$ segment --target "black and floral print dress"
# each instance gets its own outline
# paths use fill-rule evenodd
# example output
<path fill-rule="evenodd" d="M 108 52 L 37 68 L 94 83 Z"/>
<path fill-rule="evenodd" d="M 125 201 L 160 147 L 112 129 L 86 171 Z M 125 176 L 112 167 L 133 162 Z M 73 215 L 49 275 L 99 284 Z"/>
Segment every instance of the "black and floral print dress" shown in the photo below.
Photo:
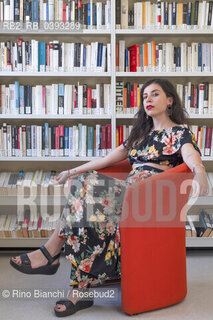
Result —
<path fill-rule="evenodd" d="M 71 180 L 71 188 L 66 205 L 61 215 L 59 237 L 65 237 L 65 252 L 66 258 L 72 263 L 70 280 L 70 285 L 76 285 L 80 288 L 90 284 L 94 285 L 105 282 L 107 280 L 119 279 L 121 274 L 120 265 L 120 240 L 119 223 L 121 215 L 123 199 L 127 187 L 131 184 L 164 171 L 145 164 L 151 162 L 158 164 L 166 165 L 173 167 L 184 162 L 179 149 L 186 143 L 191 143 L 199 153 L 200 152 L 193 134 L 187 126 L 183 125 L 178 125 L 167 129 L 151 131 L 147 138 L 142 141 L 137 143 L 133 148 L 129 150 L 128 156 L 130 164 L 141 163 L 142 165 L 131 171 L 125 181 L 108 177 L 93 170 L 91 170 Z M 126 146 L 127 140 L 122 145 Z"/>

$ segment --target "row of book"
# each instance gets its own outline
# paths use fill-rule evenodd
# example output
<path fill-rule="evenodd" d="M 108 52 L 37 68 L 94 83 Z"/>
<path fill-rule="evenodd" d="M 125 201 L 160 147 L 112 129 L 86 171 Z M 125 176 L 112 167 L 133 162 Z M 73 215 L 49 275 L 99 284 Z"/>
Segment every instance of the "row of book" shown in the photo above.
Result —
<path fill-rule="evenodd" d="M 52 201 L 50 204 L 48 201 L 48 207 L 44 209 L 47 211 L 40 211 L 45 205 L 44 196 L 47 201 L 50 196 L 59 197 L 67 197 L 70 189 L 71 183 L 71 179 L 67 179 L 63 185 L 58 184 L 56 180 L 56 171 L 46 172 L 41 171 L 43 170 L 29 171 L 25 171 L 21 170 L 18 172 L 0 172 L 0 196 L 4 196 L 4 200 L 10 199 L 8 201 L 1 202 L 1 205 L 9 205 L 9 206 L 13 204 L 18 206 L 17 213 L 20 214 L 26 218 L 29 213 L 25 210 L 21 212 L 20 205 L 18 202 L 18 197 L 21 196 L 28 197 L 32 196 L 39 197 L 38 201 L 38 212 L 43 214 L 43 218 L 47 214 L 53 214 L 50 211 L 51 206 L 53 206 L 57 204 L 62 205 L 62 199 L 58 198 L 56 202 Z M 15 196 L 14 198 L 10 198 L 10 196 Z M 15 199 L 14 203 L 11 202 Z M 34 206 L 36 203 L 34 201 Z M 55 218 L 55 216 L 50 218 Z M 24 199 L 21 200 L 24 202 Z M 37 216 L 33 218 L 37 218 Z"/>
<path fill-rule="evenodd" d="M 95 127 L 81 124 L 68 127 L 63 125 L 53 126 L 46 122 L 44 125 L 27 125 L 17 126 L 4 123 L 0 129 L 0 156 L 5 157 L 56 157 L 83 156 L 81 157 L 103 156 L 107 155 L 112 149 L 111 132 L 111 124 L 107 124 L 106 126 L 97 124 Z M 213 156 L 213 127 L 192 125 L 191 129 L 197 142 L 197 144 L 201 152 L 202 156 Z M 128 137 L 132 129 L 132 125 L 119 125 L 116 129 L 116 147 L 123 143 Z"/>
<path fill-rule="evenodd" d="M 179 96 L 185 108 L 189 115 L 198 114 L 208 114 L 213 115 L 213 84 L 208 82 L 204 82 L 199 84 L 194 84 L 189 81 L 186 85 L 180 84 L 174 84 L 177 90 Z M 141 102 L 141 98 L 140 94 L 143 84 L 134 83 L 121 81 L 116 81 L 116 114 L 133 114 L 137 112 Z"/>
<path fill-rule="evenodd" d="M 194 135 L 197 142 L 197 144 L 201 152 L 202 156 L 213 156 L 213 128 L 211 127 L 194 125 L 191 125 L 191 129 Z"/>
<path fill-rule="evenodd" d="M 53 115 L 60 114 L 58 115 L 85 114 L 110 114 L 111 106 L 111 84 L 106 84 L 102 83 L 96 84 L 96 88 L 92 88 L 85 84 L 70 85 L 62 83 L 42 86 L 43 85 L 30 86 L 32 85 L 20 85 L 18 80 L 14 84 L 4 85 L 0 85 L 0 114 L 25 114 L 42 115 L 46 114 Z"/>
<path fill-rule="evenodd" d="M 201 43 L 193 42 L 189 44 L 182 42 L 178 45 L 168 42 L 165 43 L 161 42 L 157 44 L 155 40 L 146 43 L 133 45 L 126 48 L 126 40 L 120 40 L 116 44 L 116 71 L 123 72 L 152 72 L 156 71 L 161 72 L 213 72 L 213 43 Z"/>
<path fill-rule="evenodd" d="M 42 30 L 42 22 L 52 22 L 59 21 L 64 23 L 68 22 L 79 23 L 82 27 L 87 28 L 95 28 L 99 29 L 106 28 L 110 28 L 111 22 L 111 0 L 107 0 L 104 2 L 98 2 L 91 0 L 87 3 L 85 3 L 81 0 L 69 0 L 65 1 L 61 0 L 50 0 L 46 1 L 40 0 L 8 0 L 0 3 L 0 22 L 20 22 L 26 23 L 30 22 L 34 23 L 38 23 Z"/>
<path fill-rule="evenodd" d="M 89 71 L 100 72 L 111 71 L 111 44 L 109 43 L 105 44 L 101 42 L 82 43 L 78 42 L 74 43 L 61 43 L 57 40 L 50 41 L 49 43 L 45 42 L 41 42 L 33 39 L 29 41 L 24 41 L 20 38 L 16 41 L 8 40 L 4 42 L 0 42 L 0 71 L 37 72 L 84 72 Z"/>
<path fill-rule="evenodd" d="M 22 220 L 17 220 L 17 215 L 11 214 L 0 214 L 0 238 L 37 238 L 50 237 L 54 231 L 57 225 L 58 221 L 49 219 L 49 217 L 44 218 L 40 217 L 35 220 L 30 220 L 29 218 L 25 218 Z M 202 210 L 198 217 L 194 219 L 189 215 L 187 215 L 185 230 L 186 230 L 186 237 L 202 237 L 204 238 L 209 237 L 213 238 L 213 213 L 209 214 L 206 210 Z"/>
<path fill-rule="evenodd" d="M 94 127 L 80 124 L 67 127 L 63 125 L 51 126 L 46 122 L 43 126 L 39 125 L 23 125 L 21 126 L 11 125 L 4 123 L 0 130 L 0 156 L 5 157 L 75 157 L 79 156 L 84 157 L 88 156 L 89 157 L 95 156 L 100 157 L 105 156 L 110 152 L 112 147 L 111 134 L 111 124 L 107 124 L 106 126 L 98 124 Z"/>
<path fill-rule="evenodd" d="M 44 219 L 41 217 L 36 221 L 32 221 L 26 218 L 21 221 L 17 221 L 17 216 L 13 214 L 9 215 L 1 214 L 0 217 L 0 238 L 48 238 L 51 236 L 55 229 L 57 225 L 58 221 L 54 220 L 55 221 L 52 221 L 48 219 Z"/>
<path fill-rule="evenodd" d="M 212 237 L 213 239 L 213 214 L 211 209 L 209 213 L 207 210 L 202 210 L 198 216 L 195 216 L 187 215 L 186 224 L 186 237 Z"/>
<path fill-rule="evenodd" d="M 159 0 L 155 1 L 149 1 L 135 2 L 132 10 L 128 0 L 116 0 L 116 29 L 125 29 L 132 27 L 139 29 L 157 28 L 158 29 L 178 29 L 182 30 L 189 29 L 204 29 L 209 28 L 213 29 L 213 16 L 212 11 L 213 5 L 212 1 L 189 1 L 185 2 L 173 1 L 172 2 Z"/>

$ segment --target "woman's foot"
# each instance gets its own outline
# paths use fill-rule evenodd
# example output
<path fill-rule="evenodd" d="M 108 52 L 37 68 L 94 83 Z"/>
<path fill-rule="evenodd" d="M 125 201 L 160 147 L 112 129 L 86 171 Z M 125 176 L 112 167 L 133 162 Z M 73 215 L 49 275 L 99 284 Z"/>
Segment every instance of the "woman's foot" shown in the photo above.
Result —
<path fill-rule="evenodd" d="M 69 294 L 66 300 L 57 301 L 54 310 L 55 310 L 55 314 L 59 317 L 62 317 L 73 314 L 78 311 L 89 307 L 93 305 L 93 299 L 88 300 L 88 294 L 85 294 L 85 299 L 81 297 L 80 297 L 83 291 L 83 293 L 88 293 L 89 289 L 90 288 L 85 288 L 87 289 L 73 289 Z"/>
<path fill-rule="evenodd" d="M 40 249 L 27 253 L 27 255 L 31 263 L 31 268 L 33 269 L 41 267 L 47 264 L 48 261 L 44 254 L 42 253 Z M 16 256 L 11 258 L 12 261 L 20 266 L 22 265 L 22 261 L 20 256 Z M 56 252 L 56 250 L 52 248 L 48 248 L 46 245 L 45 247 L 49 252 L 52 257 L 58 254 L 61 250 Z M 59 262 L 59 258 L 58 258 L 52 262 L 52 265 L 60 263 Z"/>

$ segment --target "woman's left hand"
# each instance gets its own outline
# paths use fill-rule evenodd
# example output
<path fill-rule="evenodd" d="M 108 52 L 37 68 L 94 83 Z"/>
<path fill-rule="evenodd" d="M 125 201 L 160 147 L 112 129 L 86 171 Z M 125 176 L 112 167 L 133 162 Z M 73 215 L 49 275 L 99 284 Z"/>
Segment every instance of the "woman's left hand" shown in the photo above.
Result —
<path fill-rule="evenodd" d="M 64 171 L 63 171 L 60 173 L 59 174 L 56 178 L 57 183 L 60 184 L 64 184 L 68 178 L 69 176 L 68 170 Z"/>
<path fill-rule="evenodd" d="M 209 192 L 209 187 L 208 182 L 207 175 L 205 171 L 198 171 L 200 172 L 196 172 L 192 183 L 192 197 L 207 196 Z"/>

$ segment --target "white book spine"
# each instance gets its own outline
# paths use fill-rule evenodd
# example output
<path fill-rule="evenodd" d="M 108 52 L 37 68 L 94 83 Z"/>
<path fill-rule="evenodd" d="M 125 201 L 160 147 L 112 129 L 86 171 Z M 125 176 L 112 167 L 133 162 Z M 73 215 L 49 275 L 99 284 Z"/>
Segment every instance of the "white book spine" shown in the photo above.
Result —
<path fill-rule="evenodd" d="M 19 157 L 22 157 L 23 155 L 23 137 L 22 128 L 20 125 L 19 130 L 19 134 L 20 146 L 19 153 Z"/>
<path fill-rule="evenodd" d="M 184 42 L 182 42 L 181 45 L 181 72 L 186 72 L 186 60 L 187 44 Z"/>
<path fill-rule="evenodd" d="M 111 26 L 111 0 L 107 0 L 106 3 L 105 14 L 106 12 L 106 19 L 105 17 L 106 21 L 105 19 L 106 23 L 106 27 L 108 30 Z"/>
<path fill-rule="evenodd" d="M 124 72 L 125 70 L 125 40 L 119 40 L 119 72 Z"/>
<path fill-rule="evenodd" d="M 50 0 L 48 1 L 49 5 L 49 19 L 50 23 L 52 21 L 54 21 L 54 0 Z"/>
<path fill-rule="evenodd" d="M 12 1 L 10 0 L 10 21 L 14 21 L 14 0 Z"/>
<path fill-rule="evenodd" d="M 80 49 L 80 71 L 83 72 L 83 55 L 84 45 L 82 42 Z"/>
<path fill-rule="evenodd" d="M 97 2 L 96 4 L 97 14 L 97 29 L 101 29 L 102 27 L 101 21 L 102 17 L 102 4 L 101 2 Z"/>
<path fill-rule="evenodd" d="M 86 46 L 86 71 L 89 72 L 91 71 L 91 45 L 87 45 L 89 46 Z"/>
<path fill-rule="evenodd" d="M 83 87 L 82 85 L 78 85 L 78 104 L 79 114 L 82 115 L 83 113 Z"/>
<path fill-rule="evenodd" d="M 9 2 L 5 2 L 4 5 L 4 21 L 9 21 L 10 19 L 10 4 L 7 3 Z"/>
<path fill-rule="evenodd" d="M 203 114 L 204 104 L 204 84 L 200 84 L 199 87 L 199 114 L 203 115 L 201 114 Z"/>
<path fill-rule="evenodd" d="M 50 85 L 46 85 L 45 88 L 45 94 L 46 108 L 46 112 L 47 114 L 51 114 L 51 110 L 52 104 L 51 99 L 52 101 L 52 86 Z"/>
<path fill-rule="evenodd" d="M 73 156 L 79 156 L 78 151 L 78 128 L 77 126 L 73 126 Z"/>
<path fill-rule="evenodd" d="M 101 69 L 102 67 L 102 72 L 105 72 L 106 70 L 106 50 L 107 50 L 105 45 L 103 45 L 102 60 L 102 64 Z"/>
<path fill-rule="evenodd" d="M 107 72 L 111 72 L 111 45 L 109 42 L 107 45 Z"/>
<path fill-rule="evenodd" d="M 57 47 L 57 49 L 55 48 L 56 49 L 53 48 L 53 72 L 58 72 L 59 68 L 59 51 Z M 58 44 L 59 43 L 56 39 L 56 41 L 53 41 L 53 45 L 54 47 L 54 44 Z"/>
<path fill-rule="evenodd" d="M 84 125 L 82 127 L 82 157 L 86 157 L 86 144 L 87 138 L 86 140 L 87 131 L 87 127 L 88 126 Z"/>
<path fill-rule="evenodd" d="M 40 85 L 36 85 L 35 90 L 35 114 L 40 115 L 42 114 L 42 86 Z"/>
<path fill-rule="evenodd" d="M 142 3 L 136 3 L 137 7 L 136 16 L 136 20 L 137 24 L 136 28 L 138 29 L 142 29 Z"/>

